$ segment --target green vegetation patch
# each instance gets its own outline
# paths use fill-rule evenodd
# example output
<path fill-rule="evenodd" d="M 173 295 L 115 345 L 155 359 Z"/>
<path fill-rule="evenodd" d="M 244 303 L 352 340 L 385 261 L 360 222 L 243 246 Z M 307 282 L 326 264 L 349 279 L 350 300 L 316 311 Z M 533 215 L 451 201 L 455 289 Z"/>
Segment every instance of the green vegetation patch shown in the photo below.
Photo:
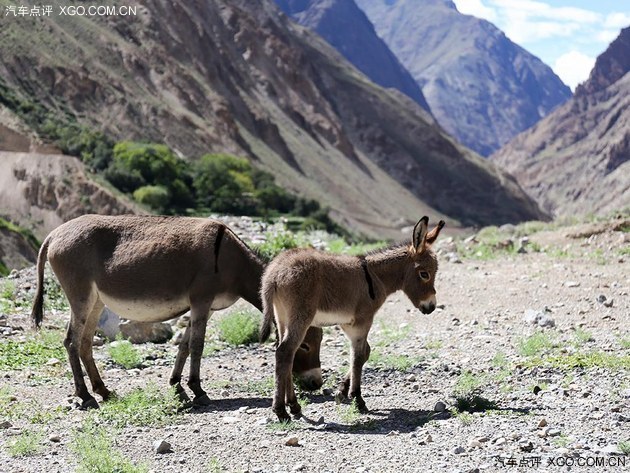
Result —
<path fill-rule="evenodd" d="M 626 355 L 618 355 L 610 353 L 598 351 L 592 351 L 588 352 L 579 352 L 571 354 L 556 354 L 543 357 L 536 357 L 528 361 L 527 365 L 534 366 L 550 366 L 555 368 L 567 370 L 579 368 L 603 368 L 612 370 L 623 369 L 630 369 L 630 356 Z"/>
<path fill-rule="evenodd" d="M 8 454 L 13 457 L 23 457 L 36 455 L 42 451 L 43 447 L 43 442 L 44 436 L 42 432 L 30 430 L 24 430 L 18 435 L 14 437 L 9 441 L 8 440 L 6 448 Z"/>
<path fill-rule="evenodd" d="M 460 373 L 451 395 L 455 398 L 455 408 L 458 413 L 467 412 L 474 412 L 492 410 L 497 409 L 497 404 L 493 401 L 481 396 L 482 389 L 486 384 L 486 380 L 484 376 L 467 371 Z"/>
<path fill-rule="evenodd" d="M 259 336 L 260 316 L 255 312 L 251 310 L 238 310 L 225 315 L 221 317 L 218 323 L 218 330 L 220 339 L 232 345 L 244 345 L 258 342 Z"/>
<path fill-rule="evenodd" d="M 536 356 L 553 348 L 555 345 L 553 338 L 548 333 L 539 331 L 528 337 L 519 340 L 517 348 L 519 354 L 529 357 Z"/>
<path fill-rule="evenodd" d="M 130 342 L 127 340 L 120 339 L 113 342 L 108 345 L 108 353 L 114 363 L 126 369 L 131 369 L 140 367 L 143 360 L 139 350 Z"/>
<path fill-rule="evenodd" d="M 102 426 L 97 426 L 93 423 L 89 422 L 84 422 L 82 428 L 76 432 L 72 443 L 70 447 L 77 459 L 77 472 L 82 473 L 143 473 L 149 471 L 146 465 L 136 465 L 126 458 L 119 450 L 115 448 L 115 442 L 112 435 Z"/>
<path fill-rule="evenodd" d="M 0 370 L 17 370 L 29 367 L 34 368 L 43 366 L 51 359 L 66 360 L 66 352 L 63 346 L 63 337 L 60 331 L 50 330 L 42 330 L 33 336 L 29 336 L 26 340 L 22 341 L 13 339 L 0 342 Z"/>
<path fill-rule="evenodd" d="M 173 420 L 182 406 L 173 387 L 161 390 L 153 384 L 145 388 L 138 388 L 123 396 L 115 398 L 102 404 L 100 409 L 92 414 L 100 421 L 118 427 L 123 427 L 131 425 L 138 426 L 159 426 L 164 425 Z"/>

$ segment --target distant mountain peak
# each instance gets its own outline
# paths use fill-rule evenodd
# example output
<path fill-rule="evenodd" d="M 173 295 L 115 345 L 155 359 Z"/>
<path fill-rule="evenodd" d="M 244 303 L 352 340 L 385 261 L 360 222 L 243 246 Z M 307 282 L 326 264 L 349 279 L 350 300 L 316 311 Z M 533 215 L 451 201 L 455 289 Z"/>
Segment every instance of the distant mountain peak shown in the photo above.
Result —
<path fill-rule="evenodd" d="M 587 81 L 577 87 L 575 93 L 576 96 L 581 96 L 593 93 L 604 89 L 624 76 L 630 69 L 630 26 L 621 30 L 620 34 L 596 60 L 595 66 L 591 72 Z"/>

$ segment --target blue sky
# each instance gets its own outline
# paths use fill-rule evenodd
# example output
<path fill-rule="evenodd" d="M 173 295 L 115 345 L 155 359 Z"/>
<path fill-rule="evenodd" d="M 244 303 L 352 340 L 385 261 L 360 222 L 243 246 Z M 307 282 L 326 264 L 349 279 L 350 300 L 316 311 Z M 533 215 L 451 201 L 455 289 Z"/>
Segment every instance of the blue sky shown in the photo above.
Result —
<path fill-rule="evenodd" d="M 502 30 L 510 39 L 538 57 L 551 67 L 562 80 L 573 89 L 578 84 L 587 79 L 597 57 L 619 33 L 622 28 L 630 25 L 630 0 L 453 0 L 460 12 L 488 20 Z"/>

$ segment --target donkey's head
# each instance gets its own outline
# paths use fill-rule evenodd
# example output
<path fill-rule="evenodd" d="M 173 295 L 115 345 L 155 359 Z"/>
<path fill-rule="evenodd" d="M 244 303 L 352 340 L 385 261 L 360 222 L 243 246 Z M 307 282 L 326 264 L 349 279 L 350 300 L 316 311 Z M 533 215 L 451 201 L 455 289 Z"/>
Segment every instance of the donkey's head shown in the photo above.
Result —
<path fill-rule="evenodd" d="M 428 231 L 428 217 L 424 216 L 414 227 L 412 241 L 408 253 L 409 258 L 404 277 L 403 290 L 415 306 L 426 314 L 432 313 L 436 306 L 436 292 L 434 286 L 438 265 L 437 259 L 430 247 L 438 236 L 445 223 L 441 220 L 433 230 Z"/>
<path fill-rule="evenodd" d="M 323 384 L 323 382 L 320 359 L 320 349 L 323 336 L 323 330 L 319 327 L 309 327 L 304 339 L 295 354 L 292 372 L 295 376 L 299 386 L 303 389 L 311 391 L 319 389 Z"/>

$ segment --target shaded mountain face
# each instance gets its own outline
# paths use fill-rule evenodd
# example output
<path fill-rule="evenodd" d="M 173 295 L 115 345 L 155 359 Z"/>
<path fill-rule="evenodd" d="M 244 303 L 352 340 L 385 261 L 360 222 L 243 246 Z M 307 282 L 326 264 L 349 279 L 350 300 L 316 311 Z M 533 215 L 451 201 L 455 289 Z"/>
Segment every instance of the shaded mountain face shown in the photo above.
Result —
<path fill-rule="evenodd" d="M 489 22 L 459 13 L 450 0 L 355 0 L 374 24 L 379 35 L 388 45 L 419 84 L 435 118 L 445 129 L 462 143 L 485 157 L 498 149 L 518 133 L 530 127 L 571 96 L 570 89 L 540 60 L 509 40 L 504 34 Z"/>
<path fill-rule="evenodd" d="M 394 88 L 411 98 L 428 111 L 429 107 L 418 85 L 410 74 L 399 61 L 382 39 L 378 37 L 371 22 L 353 0 L 275 0 L 279 7 L 296 22 L 316 32 L 375 83 L 387 88 Z"/>
<path fill-rule="evenodd" d="M 339 223 L 372 237 L 400 238 L 400 227 L 415 223 L 420 216 L 444 217 L 453 225 L 498 223 L 545 217 L 534 203 L 509 176 L 452 141 L 437 127 L 428 113 L 404 95 L 375 86 L 321 38 L 288 20 L 271 1 L 225 0 L 200 1 L 154 0 L 124 4 L 140 7 L 137 16 L 93 17 L 27 17 L 4 23 L 0 33 L 0 77 L 15 91 L 61 113 L 70 113 L 84 124 L 103 130 L 115 138 L 162 142 L 191 159 L 208 152 L 225 152 L 248 157 L 255 165 L 272 172 L 287 189 L 317 200 L 332 208 L 332 215 Z"/>
<path fill-rule="evenodd" d="M 582 215 L 590 213 L 607 213 L 630 206 L 630 60 L 630 28 L 626 28 L 603 54 L 599 56 L 588 81 L 579 86 L 574 97 L 532 128 L 518 136 L 493 156 L 491 160 L 513 173 L 524 188 L 548 211 L 556 215 Z"/>

